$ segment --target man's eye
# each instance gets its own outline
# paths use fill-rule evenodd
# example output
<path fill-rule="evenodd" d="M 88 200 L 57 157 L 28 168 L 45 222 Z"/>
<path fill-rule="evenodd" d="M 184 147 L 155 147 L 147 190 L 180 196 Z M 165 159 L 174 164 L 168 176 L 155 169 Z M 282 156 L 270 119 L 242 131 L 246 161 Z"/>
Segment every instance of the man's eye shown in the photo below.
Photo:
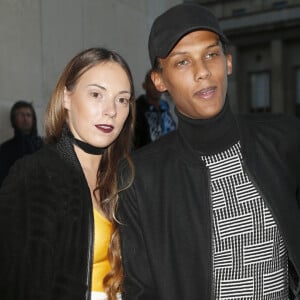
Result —
<path fill-rule="evenodd" d="M 179 66 L 184 66 L 188 64 L 188 61 L 186 60 L 181 60 L 177 62 L 176 65 Z"/>
<path fill-rule="evenodd" d="M 219 56 L 219 52 L 210 52 L 206 54 L 205 58 L 209 59 L 212 58 Z"/>

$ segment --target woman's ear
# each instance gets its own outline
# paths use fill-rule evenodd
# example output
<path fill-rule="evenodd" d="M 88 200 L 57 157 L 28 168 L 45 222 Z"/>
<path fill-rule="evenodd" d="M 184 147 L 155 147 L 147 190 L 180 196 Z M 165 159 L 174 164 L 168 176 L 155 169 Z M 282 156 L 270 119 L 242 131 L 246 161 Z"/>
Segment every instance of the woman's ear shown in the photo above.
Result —
<path fill-rule="evenodd" d="M 167 89 L 164 83 L 164 80 L 163 80 L 161 72 L 157 71 L 152 71 L 151 76 L 151 80 L 152 78 L 153 83 L 158 91 L 163 93 L 163 92 L 167 91 Z"/>
<path fill-rule="evenodd" d="M 63 100 L 64 108 L 68 110 L 70 110 L 71 105 L 70 92 L 68 91 L 66 87 L 64 89 L 64 96 Z"/>

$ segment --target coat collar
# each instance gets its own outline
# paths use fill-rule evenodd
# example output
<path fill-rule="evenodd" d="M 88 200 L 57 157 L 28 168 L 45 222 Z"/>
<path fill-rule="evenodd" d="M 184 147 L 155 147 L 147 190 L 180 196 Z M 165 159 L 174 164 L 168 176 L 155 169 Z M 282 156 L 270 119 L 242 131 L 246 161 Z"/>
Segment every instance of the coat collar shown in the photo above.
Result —
<path fill-rule="evenodd" d="M 79 171 L 83 172 L 79 161 L 75 152 L 73 143 L 72 139 L 68 133 L 69 130 L 65 125 L 62 130 L 62 134 L 58 142 L 55 146 L 56 150 L 61 158 L 69 164 L 75 169 Z"/>

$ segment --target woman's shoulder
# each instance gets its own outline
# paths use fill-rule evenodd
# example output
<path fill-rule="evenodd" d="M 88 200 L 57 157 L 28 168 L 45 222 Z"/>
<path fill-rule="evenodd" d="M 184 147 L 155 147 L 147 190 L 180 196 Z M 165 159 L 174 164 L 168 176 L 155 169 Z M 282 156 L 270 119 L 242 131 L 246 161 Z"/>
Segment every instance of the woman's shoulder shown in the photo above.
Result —
<path fill-rule="evenodd" d="M 18 161 L 18 165 L 19 163 L 20 167 L 27 168 L 33 167 L 38 168 L 45 166 L 49 167 L 53 166 L 55 167 L 59 166 L 64 163 L 62 159 L 61 159 L 54 146 L 55 145 L 44 145 L 43 147 L 34 153 L 23 157 L 19 160 Z"/>

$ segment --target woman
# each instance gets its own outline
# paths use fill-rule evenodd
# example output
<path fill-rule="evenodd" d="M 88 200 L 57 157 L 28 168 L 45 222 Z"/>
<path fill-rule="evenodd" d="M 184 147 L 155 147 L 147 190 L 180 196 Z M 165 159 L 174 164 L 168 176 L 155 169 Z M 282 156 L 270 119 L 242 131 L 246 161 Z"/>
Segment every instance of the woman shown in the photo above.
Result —
<path fill-rule="evenodd" d="M 133 127 L 134 111 L 134 91 L 131 73 L 125 61 L 117 53 L 101 48 L 92 48 L 78 54 L 66 66 L 51 97 L 46 114 L 45 126 L 47 145 L 40 151 L 17 162 L 12 168 L 0 191 L 0 234 L 1 238 L 0 299 L 44 300 L 51 299 L 76 300 L 93 299 L 115 299 L 120 291 L 122 279 L 119 245 L 119 236 L 114 215 L 118 192 L 116 173 L 120 161 L 126 159 L 131 164 L 129 157 Z M 126 184 L 118 188 L 126 188 L 132 179 L 133 169 L 131 175 L 121 181 Z"/>

